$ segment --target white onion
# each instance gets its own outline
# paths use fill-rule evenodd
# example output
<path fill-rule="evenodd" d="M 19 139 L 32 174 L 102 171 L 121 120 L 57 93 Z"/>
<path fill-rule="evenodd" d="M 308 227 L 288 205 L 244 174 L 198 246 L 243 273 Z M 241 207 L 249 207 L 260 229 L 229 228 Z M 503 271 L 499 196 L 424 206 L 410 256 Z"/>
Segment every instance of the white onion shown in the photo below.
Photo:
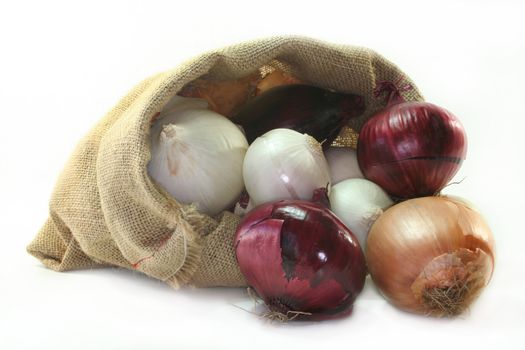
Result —
<path fill-rule="evenodd" d="M 347 179 L 333 186 L 329 197 L 332 210 L 355 235 L 364 251 L 366 246 L 366 241 L 370 228 L 377 218 L 389 207 L 394 204 L 384 190 L 374 183 L 365 179 Z"/>
<path fill-rule="evenodd" d="M 330 147 L 325 152 L 325 156 L 329 166 L 332 186 L 344 180 L 352 178 L 365 178 L 361 171 L 357 159 L 357 155 L 354 149 L 347 147 Z"/>
<path fill-rule="evenodd" d="M 320 144 L 311 136 L 288 129 L 274 129 L 256 139 L 249 148 L 246 154 L 243 167 L 243 176 L 247 192 L 255 205 L 282 199 L 296 199 L 311 200 L 315 189 L 326 187 L 330 181 L 328 166 Z"/>
<path fill-rule="evenodd" d="M 242 171 L 242 165 L 244 156 L 248 147 L 247 141 L 238 127 L 226 118 L 216 113 L 206 109 L 207 104 L 204 100 L 179 97 L 171 100 L 151 129 L 151 159 L 148 165 L 149 175 L 172 196 L 181 203 L 188 204 L 195 203 L 201 212 L 210 215 L 215 215 L 233 205 L 243 190 Z"/>

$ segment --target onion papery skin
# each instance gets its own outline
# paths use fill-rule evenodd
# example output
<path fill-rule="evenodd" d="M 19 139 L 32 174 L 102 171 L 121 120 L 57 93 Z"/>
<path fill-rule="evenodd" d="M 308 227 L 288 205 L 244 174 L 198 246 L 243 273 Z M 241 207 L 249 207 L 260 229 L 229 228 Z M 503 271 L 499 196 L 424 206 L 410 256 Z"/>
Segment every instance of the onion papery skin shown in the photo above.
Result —
<path fill-rule="evenodd" d="M 374 223 L 369 233 L 366 250 L 367 265 L 372 278 L 381 293 L 393 304 L 403 310 L 415 313 L 436 316 L 455 316 L 465 311 L 490 280 L 494 267 L 494 240 L 490 229 L 479 213 L 460 200 L 444 197 L 425 197 L 405 201 L 390 208 Z"/>
<path fill-rule="evenodd" d="M 185 85 L 178 93 L 179 96 L 204 99 L 207 101 L 211 110 L 227 117 L 231 117 L 248 101 L 250 97 L 255 91 L 255 86 L 261 81 L 259 72 L 255 72 L 247 76 L 234 80 L 219 81 L 203 79 L 197 79 Z"/>
<path fill-rule="evenodd" d="M 180 203 L 187 204 L 195 204 L 201 213 L 214 216 L 231 207 L 243 190 L 242 167 L 248 144 L 240 129 L 225 117 L 214 112 L 206 109 L 207 103 L 201 99 L 174 96 L 167 104 L 150 129 L 151 158 L 147 165 L 148 174 L 164 191 Z"/>
<path fill-rule="evenodd" d="M 274 70 L 263 78 L 257 85 L 256 91 L 256 95 L 260 95 L 273 88 L 279 86 L 285 85 L 300 84 L 304 84 L 299 79 L 283 71 L 279 70 Z"/>
<path fill-rule="evenodd" d="M 289 316 L 296 312 L 308 313 L 298 315 L 300 319 L 324 319 L 341 317 L 350 314 L 352 304 L 363 288 L 366 275 L 365 259 L 357 240 L 349 229 L 331 212 L 320 204 L 298 200 L 283 200 L 264 204 L 255 208 L 246 216 L 237 229 L 235 240 L 235 250 L 240 269 L 249 284 L 265 302 L 270 311 Z"/>
<path fill-rule="evenodd" d="M 353 178 L 364 178 L 358 163 L 356 150 L 349 147 L 331 147 L 324 152 L 330 170 L 331 184 L 335 185 L 341 181 Z"/>
<path fill-rule="evenodd" d="M 388 208 L 393 205 L 393 201 L 389 197 L 384 190 L 369 180 L 363 179 L 347 179 L 335 185 L 331 189 L 329 198 L 331 209 L 354 234 L 358 240 L 362 248 L 365 250 L 368 233 L 374 221 Z"/>
<path fill-rule="evenodd" d="M 315 195 L 315 191 L 327 187 L 330 181 L 329 169 L 320 144 L 310 135 L 302 134 L 290 129 L 281 128 L 272 130 L 258 138 L 251 144 L 246 153 L 243 164 L 243 178 L 247 193 L 255 205 L 286 199 L 293 199 L 310 200 Z"/>
<path fill-rule="evenodd" d="M 365 109 L 364 99 L 358 95 L 337 93 L 320 88 L 301 84 L 292 84 L 272 88 L 250 101 L 232 118 L 233 122 L 243 127 L 247 139 L 250 144 L 258 137 L 273 129 L 282 128 L 292 129 L 304 134 L 308 134 L 323 144 L 323 148 L 328 148 L 339 133 L 342 127 L 347 124 L 349 120 L 357 117 L 363 113 Z"/>
<path fill-rule="evenodd" d="M 404 102 L 386 108 L 374 116 L 364 125 L 359 134 L 357 152 L 358 161 L 361 169 L 366 178 L 376 183 L 392 196 L 398 199 L 405 199 L 433 195 L 439 192 L 452 178 L 457 172 L 466 156 L 467 148 L 467 140 L 465 131 L 461 123 L 452 113 L 438 106 L 424 102 Z"/>

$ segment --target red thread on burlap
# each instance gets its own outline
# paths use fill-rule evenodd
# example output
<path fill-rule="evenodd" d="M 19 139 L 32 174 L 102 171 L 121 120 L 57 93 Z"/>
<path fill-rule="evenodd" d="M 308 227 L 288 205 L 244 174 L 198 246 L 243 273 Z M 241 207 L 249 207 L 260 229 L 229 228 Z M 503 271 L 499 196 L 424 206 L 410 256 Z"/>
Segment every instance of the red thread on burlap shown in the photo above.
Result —
<path fill-rule="evenodd" d="M 137 269 L 142 262 L 153 257 L 166 243 L 172 235 L 173 234 L 168 234 L 168 235 L 162 238 L 159 242 L 158 246 L 156 247 L 154 252 L 150 255 L 143 258 L 142 258 L 133 264 L 132 263 L 132 268 L 135 269 Z"/>

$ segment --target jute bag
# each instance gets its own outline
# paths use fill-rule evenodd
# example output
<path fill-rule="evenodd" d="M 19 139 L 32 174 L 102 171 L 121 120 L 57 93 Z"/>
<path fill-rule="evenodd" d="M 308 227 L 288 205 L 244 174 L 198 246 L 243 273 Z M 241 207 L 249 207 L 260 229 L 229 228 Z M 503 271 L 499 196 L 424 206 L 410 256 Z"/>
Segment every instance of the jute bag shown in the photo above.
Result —
<path fill-rule="evenodd" d="M 283 70 L 309 84 L 332 90 L 358 94 L 365 98 L 366 112 L 343 130 L 335 144 L 352 144 L 363 122 L 386 104 L 386 99 L 373 94 L 378 82 L 393 82 L 402 80 L 409 88 L 401 92 L 406 100 L 422 100 L 422 96 L 412 82 L 394 65 L 373 51 L 365 48 L 330 44 L 302 37 L 274 37 L 240 44 L 206 53 L 171 70 L 146 79 L 132 90 L 81 140 L 58 179 L 51 198 L 49 217 L 27 250 L 46 266 L 57 271 L 109 266 L 116 266 L 139 271 L 176 287 L 189 284 L 197 287 L 220 286 L 244 286 L 245 282 L 236 263 L 233 245 L 233 237 L 240 218 L 227 210 L 214 218 L 198 213 L 193 206 L 179 204 L 151 180 L 147 173 L 147 165 L 150 158 L 149 131 L 152 119 L 175 94 L 187 84 L 199 78 L 210 80 L 233 80 L 258 72 L 263 72 L 276 68 Z"/>

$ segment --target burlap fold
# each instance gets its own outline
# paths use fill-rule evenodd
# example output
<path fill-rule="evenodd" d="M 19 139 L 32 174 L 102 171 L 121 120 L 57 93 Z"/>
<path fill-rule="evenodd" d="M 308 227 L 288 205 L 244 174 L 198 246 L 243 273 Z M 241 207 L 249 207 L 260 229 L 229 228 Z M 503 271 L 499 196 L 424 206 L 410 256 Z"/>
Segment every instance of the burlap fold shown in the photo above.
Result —
<path fill-rule="evenodd" d="M 245 282 L 236 264 L 233 247 L 233 237 L 239 218 L 228 211 L 214 218 L 198 213 L 192 206 L 180 204 L 152 182 L 147 173 L 147 164 L 150 158 L 149 143 L 150 122 L 168 100 L 186 84 L 198 78 L 213 80 L 225 80 L 236 79 L 269 67 L 283 69 L 305 82 L 328 89 L 359 94 L 364 97 L 367 108 L 363 115 L 348 126 L 355 131 L 375 112 L 385 106 L 385 99 L 374 97 L 373 91 L 378 81 L 396 81 L 400 79 L 413 87 L 403 92 L 405 100 L 423 100 L 413 82 L 394 65 L 373 51 L 365 48 L 330 44 L 303 37 L 274 37 L 240 44 L 206 53 L 171 70 L 144 80 L 127 95 L 81 140 L 58 179 L 51 198 L 49 218 L 28 248 L 29 253 L 41 260 L 46 266 L 57 271 L 107 266 L 116 266 L 140 271 L 176 287 L 187 284 L 198 286 L 243 286 Z M 339 143 L 347 137 L 343 131 Z"/>

